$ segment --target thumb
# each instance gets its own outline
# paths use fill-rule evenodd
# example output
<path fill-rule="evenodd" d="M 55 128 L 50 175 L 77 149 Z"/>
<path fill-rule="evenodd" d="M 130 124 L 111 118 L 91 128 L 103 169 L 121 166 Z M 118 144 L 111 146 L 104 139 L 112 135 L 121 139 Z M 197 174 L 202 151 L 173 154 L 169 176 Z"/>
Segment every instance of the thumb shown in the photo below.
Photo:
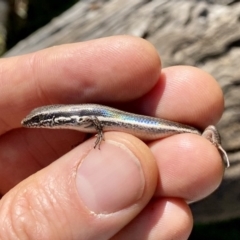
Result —
<path fill-rule="evenodd" d="M 105 134 L 105 140 L 101 145 L 101 150 L 93 149 L 95 139 L 91 139 L 85 142 L 44 169 L 33 175 L 19 184 L 5 195 L 0 202 L 0 239 L 109 239 L 126 225 L 141 211 L 151 198 L 154 193 L 157 181 L 157 168 L 153 157 L 147 146 L 136 138 L 128 134 L 111 132 Z"/>

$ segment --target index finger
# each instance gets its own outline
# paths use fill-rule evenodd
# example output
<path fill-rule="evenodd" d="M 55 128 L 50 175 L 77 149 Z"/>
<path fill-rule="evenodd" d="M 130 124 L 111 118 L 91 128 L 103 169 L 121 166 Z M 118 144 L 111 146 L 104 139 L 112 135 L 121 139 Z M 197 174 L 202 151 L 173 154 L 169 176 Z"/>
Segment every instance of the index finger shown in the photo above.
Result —
<path fill-rule="evenodd" d="M 7 59 L 1 59 L 0 80 L 1 85 L 0 104 L 1 113 L 0 120 L 0 133 L 4 133 L 10 129 L 15 128 L 20 126 L 20 121 L 29 111 L 38 106 L 59 103 L 108 102 L 124 102 L 138 98 L 148 92 L 156 83 L 158 79 L 161 65 L 158 54 L 154 47 L 145 40 L 128 36 L 117 36 L 73 44 L 66 45 L 55 47 L 30 54 Z"/>

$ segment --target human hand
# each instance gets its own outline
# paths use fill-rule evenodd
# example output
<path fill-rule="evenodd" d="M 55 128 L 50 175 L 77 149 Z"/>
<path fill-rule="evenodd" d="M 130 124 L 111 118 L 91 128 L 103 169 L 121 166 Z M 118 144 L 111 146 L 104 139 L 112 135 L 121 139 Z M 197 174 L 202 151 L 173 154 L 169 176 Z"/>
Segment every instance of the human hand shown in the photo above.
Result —
<path fill-rule="evenodd" d="M 188 239 L 192 226 L 192 216 L 186 201 L 196 201 L 206 196 L 216 189 L 222 180 L 223 166 L 220 155 L 215 147 L 207 140 L 200 136 L 191 134 L 180 134 L 146 144 L 129 134 L 114 132 L 105 133 L 105 140 L 101 145 L 101 151 L 92 149 L 96 138 L 87 139 L 84 134 L 76 131 L 64 130 L 26 129 L 21 128 L 20 123 L 29 111 L 38 106 L 61 103 L 67 104 L 91 102 L 126 108 L 142 114 L 155 116 L 191 125 L 202 129 L 218 121 L 223 111 L 223 96 L 218 84 L 211 76 L 196 68 L 180 66 L 163 69 L 160 74 L 160 62 L 156 50 L 147 42 L 141 39 L 125 36 L 120 36 L 55 47 L 27 55 L 1 60 L 0 79 L 1 86 L 0 103 L 1 114 L 0 129 L 0 188 L 2 197 L 0 204 L 0 239 L 144 239 Z M 73 149 L 71 148 L 79 142 L 83 142 Z"/>

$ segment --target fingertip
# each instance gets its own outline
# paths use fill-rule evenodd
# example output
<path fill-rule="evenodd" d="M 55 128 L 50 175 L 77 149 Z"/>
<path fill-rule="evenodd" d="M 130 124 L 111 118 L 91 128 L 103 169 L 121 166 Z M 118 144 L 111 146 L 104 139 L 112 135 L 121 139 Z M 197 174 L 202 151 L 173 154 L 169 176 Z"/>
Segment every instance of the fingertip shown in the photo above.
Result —
<path fill-rule="evenodd" d="M 193 224 L 193 220 L 192 215 L 190 209 L 187 204 L 183 200 L 175 198 L 157 198 L 152 200 L 139 216 L 138 216 L 112 239 L 146 239 L 142 236 L 147 236 L 147 239 L 151 240 L 160 239 L 174 239 L 183 240 L 187 239 L 190 234 Z"/>
<path fill-rule="evenodd" d="M 156 193 L 157 196 L 172 196 L 182 198 L 191 201 L 199 200 L 205 197 L 217 189 L 222 180 L 224 169 L 221 156 L 216 147 L 208 140 L 200 136 L 191 134 L 179 134 L 153 143 L 150 147 L 157 161 L 160 174 L 159 182 Z M 166 149 L 171 149 L 171 151 L 166 151 Z"/>
<path fill-rule="evenodd" d="M 143 61 L 143 65 L 145 65 L 148 69 L 149 73 L 154 73 L 153 79 L 158 79 L 161 69 L 162 66 L 160 57 L 154 45 L 153 45 L 148 41 L 142 38 L 137 37 L 127 36 L 127 39 L 129 39 L 130 45 L 129 49 L 130 49 L 134 47 L 136 53 L 138 53 L 138 56 L 136 56 L 137 59 Z M 140 68 L 139 64 L 138 65 Z"/>
<path fill-rule="evenodd" d="M 169 198 L 171 199 L 165 199 L 166 203 L 165 204 L 165 210 L 162 217 L 165 221 L 162 220 L 162 224 L 158 224 L 158 230 L 160 229 L 164 229 L 163 236 L 159 239 L 166 239 L 170 236 L 172 237 L 168 239 L 174 239 L 183 240 L 188 239 L 189 236 L 193 227 L 193 218 L 192 213 L 189 207 L 186 203 L 186 202 L 181 199 L 173 198 Z M 157 227 L 155 230 L 155 235 L 160 234 L 158 233 L 157 232 Z M 173 232 L 172 229 L 176 229 Z"/>
<path fill-rule="evenodd" d="M 224 107 L 224 100 L 222 91 L 216 80 L 212 76 L 200 69 L 188 66 L 174 66 L 163 69 L 158 82 L 150 92 L 141 99 L 141 105 L 145 113 L 178 122 L 204 129 L 207 126 L 216 124 L 219 120 L 222 114 Z"/>
<path fill-rule="evenodd" d="M 183 114 L 179 113 L 177 109 L 183 110 L 186 118 L 186 115 L 190 117 L 191 123 L 197 126 L 201 126 L 205 127 L 211 124 L 216 124 L 221 117 L 224 107 L 224 100 L 223 93 L 219 85 L 215 79 L 211 75 L 204 71 L 198 68 L 190 66 L 176 66 L 163 69 L 163 73 L 166 78 L 166 80 L 169 84 L 169 94 L 178 96 L 178 100 L 177 102 L 178 106 L 185 106 L 184 109 L 177 107 L 172 104 L 172 107 L 177 111 L 173 112 L 179 117 L 184 118 Z M 180 120 L 185 121 L 187 120 L 180 119 Z M 173 111 L 169 111 L 170 113 Z"/>

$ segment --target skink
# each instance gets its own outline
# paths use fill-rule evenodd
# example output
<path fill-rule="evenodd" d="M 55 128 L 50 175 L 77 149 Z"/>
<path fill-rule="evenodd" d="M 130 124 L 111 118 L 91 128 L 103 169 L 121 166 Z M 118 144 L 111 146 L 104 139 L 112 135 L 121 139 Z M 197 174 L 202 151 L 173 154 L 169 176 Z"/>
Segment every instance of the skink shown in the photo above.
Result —
<path fill-rule="evenodd" d="M 105 131 L 119 131 L 131 134 L 145 141 L 154 140 L 170 136 L 175 134 L 186 133 L 201 135 L 206 138 L 217 147 L 227 168 L 230 164 L 226 151 L 222 148 L 221 143 L 220 136 L 216 128 L 212 125 L 207 127 L 202 134 L 196 129 L 190 126 L 175 122 L 163 119 L 131 113 L 105 106 L 96 104 L 77 104 L 75 105 L 51 105 L 40 107 L 35 109 L 27 116 L 21 122 L 24 127 L 33 128 L 53 128 L 57 129 L 61 128 L 66 129 L 73 129 L 88 133 L 97 133 L 97 137 L 94 148 L 99 145 L 104 138 L 103 133 Z"/>

